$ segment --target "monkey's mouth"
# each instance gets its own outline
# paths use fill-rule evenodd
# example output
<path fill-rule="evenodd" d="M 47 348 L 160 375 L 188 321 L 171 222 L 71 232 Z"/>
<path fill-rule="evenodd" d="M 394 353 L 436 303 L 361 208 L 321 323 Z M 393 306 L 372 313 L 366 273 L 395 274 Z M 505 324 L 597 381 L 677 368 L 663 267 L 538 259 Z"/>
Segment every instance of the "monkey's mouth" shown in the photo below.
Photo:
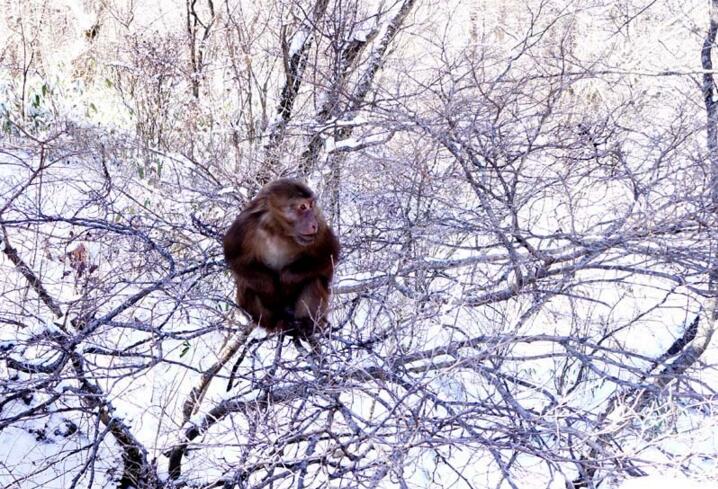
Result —
<path fill-rule="evenodd" d="M 305 246 L 309 245 L 313 243 L 316 237 L 316 234 L 298 234 L 297 236 L 296 234 L 296 239 L 299 244 L 303 246 Z"/>

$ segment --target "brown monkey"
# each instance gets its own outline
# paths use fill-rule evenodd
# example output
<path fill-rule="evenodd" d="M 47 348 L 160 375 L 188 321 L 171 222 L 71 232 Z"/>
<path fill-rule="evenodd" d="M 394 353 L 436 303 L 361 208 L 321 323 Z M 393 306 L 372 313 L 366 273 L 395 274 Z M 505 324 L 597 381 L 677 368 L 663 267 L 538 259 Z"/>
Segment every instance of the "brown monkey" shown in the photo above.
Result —
<path fill-rule="evenodd" d="M 313 193 L 306 185 L 294 179 L 279 179 L 265 186 L 236 219 L 224 237 L 224 251 L 225 259 L 233 274 L 237 287 L 236 303 L 259 325 L 269 331 L 281 331 L 307 338 L 311 337 L 316 325 L 321 328 L 324 323 L 330 292 L 329 287 L 340 249 L 338 241 L 322 216 Z"/>

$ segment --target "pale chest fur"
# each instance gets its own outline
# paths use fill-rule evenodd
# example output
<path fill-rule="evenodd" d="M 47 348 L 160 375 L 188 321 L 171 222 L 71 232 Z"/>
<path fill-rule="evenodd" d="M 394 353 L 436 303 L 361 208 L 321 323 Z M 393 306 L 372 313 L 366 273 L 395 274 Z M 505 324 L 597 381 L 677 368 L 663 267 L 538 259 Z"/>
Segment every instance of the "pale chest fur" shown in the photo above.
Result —
<path fill-rule="evenodd" d="M 278 271 L 294 261 L 297 254 L 296 247 L 289 244 L 283 239 L 272 236 L 263 230 L 260 230 L 259 242 L 261 247 L 258 254 L 261 261 L 270 268 Z"/>

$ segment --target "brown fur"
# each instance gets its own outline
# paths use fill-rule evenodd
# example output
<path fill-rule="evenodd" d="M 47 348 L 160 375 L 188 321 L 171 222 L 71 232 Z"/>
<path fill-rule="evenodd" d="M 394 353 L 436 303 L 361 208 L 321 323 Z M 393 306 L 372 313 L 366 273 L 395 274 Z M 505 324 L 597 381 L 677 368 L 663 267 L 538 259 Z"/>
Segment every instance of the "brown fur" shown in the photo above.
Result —
<path fill-rule="evenodd" d="M 314 203 L 314 196 L 310 189 L 296 180 L 281 179 L 266 185 L 238 216 L 224 237 L 224 253 L 237 285 L 237 303 L 260 326 L 270 331 L 280 331 L 310 337 L 317 326 L 324 326 L 330 293 L 329 287 L 340 249 L 339 243 Z M 307 209 L 299 210 L 302 203 Z"/>

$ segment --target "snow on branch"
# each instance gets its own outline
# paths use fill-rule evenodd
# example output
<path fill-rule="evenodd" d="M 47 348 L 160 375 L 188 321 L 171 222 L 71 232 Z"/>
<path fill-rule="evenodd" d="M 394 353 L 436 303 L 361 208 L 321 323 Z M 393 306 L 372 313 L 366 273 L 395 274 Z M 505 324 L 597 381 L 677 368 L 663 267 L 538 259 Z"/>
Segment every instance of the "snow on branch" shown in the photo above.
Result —
<path fill-rule="evenodd" d="M 282 57 L 285 77 L 275 115 L 271 121 L 268 129 L 267 142 L 264 147 L 266 154 L 264 165 L 258 178 L 260 182 L 268 181 L 278 160 L 278 151 L 284 137 L 287 125 L 292 115 L 295 101 L 301 86 L 309 52 L 314 38 L 314 32 L 326 12 L 328 0 L 317 0 L 310 15 L 305 14 L 305 19 L 298 30 L 292 37 L 291 41 L 287 42 L 286 35 L 286 27 L 282 27 Z"/>

